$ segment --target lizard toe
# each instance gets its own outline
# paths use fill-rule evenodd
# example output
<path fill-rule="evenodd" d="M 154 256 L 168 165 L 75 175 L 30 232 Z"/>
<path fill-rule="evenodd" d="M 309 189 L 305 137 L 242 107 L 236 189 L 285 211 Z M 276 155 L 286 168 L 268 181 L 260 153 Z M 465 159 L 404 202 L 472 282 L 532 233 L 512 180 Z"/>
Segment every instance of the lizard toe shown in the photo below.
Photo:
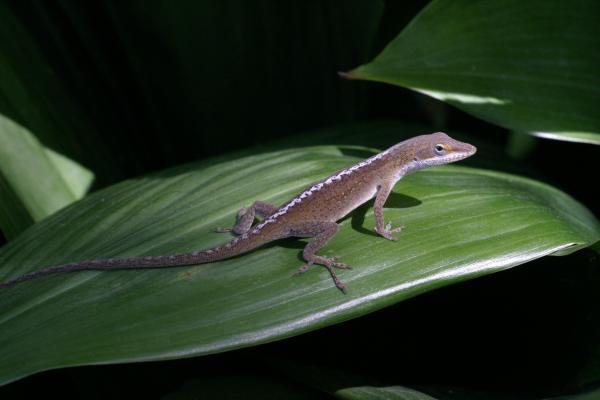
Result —
<path fill-rule="evenodd" d="M 314 264 L 310 263 L 309 263 L 302 265 L 294 274 L 294 276 L 297 276 L 303 274 L 309 270 L 312 266 Z"/>
<path fill-rule="evenodd" d="M 388 231 L 391 233 L 397 233 L 401 232 L 404 228 L 404 227 L 402 224 L 401 226 L 394 228 Z"/>

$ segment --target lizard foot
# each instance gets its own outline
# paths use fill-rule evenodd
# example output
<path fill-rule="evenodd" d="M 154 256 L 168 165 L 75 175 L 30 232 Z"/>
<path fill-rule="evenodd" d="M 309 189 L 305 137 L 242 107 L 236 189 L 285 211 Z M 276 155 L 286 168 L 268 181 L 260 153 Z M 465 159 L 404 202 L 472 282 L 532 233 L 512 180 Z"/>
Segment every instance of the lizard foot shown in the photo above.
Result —
<path fill-rule="evenodd" d="M 344 263 L 338 262 L 339 257 L 319 257 L 320 259 L 327 260 L 325 263 L 321 263 L 320 260 L 315 262 L 313 261 L 308 262 L 299 268 L 294 275 L 299 275 L 304 273 L 310 269 L 315 263 L 328 267 L 351 270 L 352 267 Z"/>
<path fill-rule="evenodd" d="M 333 257 L 315 256 L 315 260 L 307 262 L 307 263 L 300 267 L 294 275 L 296 276 L 304 273 L 310 269 L 314 264 L 318 264 L 324 266 L 329 272 L 333 280 L 336 287 L 346 295 L 346 287 L 344 283 L 338 278 L 335 272 L 335 268 L 342 269 L 353 269 L 346 264 L 338 262 L 338 257 Z"/>
<path fill-rule="evenodd" d="M 386 224 L 386 225 L 383 231 L 381 233 L 376 226 L 375 230 L 378 234 L 389 240 L 395 241 L 399 239 L 393 235 L 391 234 L 393 233 L 397 233 L 401 232 L 404 227 L 405 226 L 401 226 L 394 228 L 392 228 L 391 221 Z"/>

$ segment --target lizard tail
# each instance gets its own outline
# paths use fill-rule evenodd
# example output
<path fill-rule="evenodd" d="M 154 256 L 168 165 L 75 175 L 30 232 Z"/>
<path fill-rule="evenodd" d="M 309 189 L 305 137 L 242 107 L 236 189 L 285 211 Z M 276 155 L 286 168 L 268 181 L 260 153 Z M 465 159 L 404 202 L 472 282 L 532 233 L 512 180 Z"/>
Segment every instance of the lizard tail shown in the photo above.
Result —
<path fill-rule="evenodd" d="M 219 246 L 204 250 L 187 253 L 178 253 L 169 255 L 153 256 L 147 256 L 88 260 L 49 267 L 36 271 L 21 275 L 12 279 L 0 283 L 0 288 L 6 288 L 22 282 L 53 274 L 87 270 L 131 269 L 136 268 L 164 268 L 198 264 L 215 261 L 232 257 L 244 253 L 260 246 L 266 242 L 260 239 L 259 235 L 244 235 L 235 238 L 229 242 Z"/>

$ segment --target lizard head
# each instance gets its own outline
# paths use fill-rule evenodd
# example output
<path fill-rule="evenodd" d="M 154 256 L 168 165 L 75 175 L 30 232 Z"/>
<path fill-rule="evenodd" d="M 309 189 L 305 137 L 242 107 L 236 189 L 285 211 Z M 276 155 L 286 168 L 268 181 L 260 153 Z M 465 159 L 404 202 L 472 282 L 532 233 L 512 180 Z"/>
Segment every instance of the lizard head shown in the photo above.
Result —
<path fill-rule="evenodd" d="M 419 136 L 412 139 L 412 149 L 414 149 L 413 157 L 411 161 L 411 170 L 421 169 L 426 167 L 450 163 L 464 159 L 472 155 L 477 151 L 476 147 L 470 144 L 458 141 L 453 139 L 443 132 L 438 132 L 432 134 Z"/>

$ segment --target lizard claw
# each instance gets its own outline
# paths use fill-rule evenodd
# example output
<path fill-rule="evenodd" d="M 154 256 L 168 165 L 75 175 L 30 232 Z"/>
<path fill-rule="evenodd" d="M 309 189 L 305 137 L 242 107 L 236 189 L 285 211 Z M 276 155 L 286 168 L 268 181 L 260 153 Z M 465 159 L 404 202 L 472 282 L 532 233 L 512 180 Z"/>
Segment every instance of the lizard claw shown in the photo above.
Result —
<path fill-rule="evenodd" d="M 340 257 L 332 257 L 328 259 L 331 263 L 330 265 L 333 267 L 341 269 L 346 269 L 351 270 L 352 268 L 352 267 L 344 263 L 338 262 L 339 258 Z"/>
<path fill-rule="evenodd" d="M 403 226 L 395 227 L 397 228 L 392 228 L 391 221 L 386 224 L 386 225 L 383 231 L 380 232 L 376 226 L 375 231 L 383 237 L 389 240 L 395 241 L 399 239 L 391 234 L 393 233 L 397 233 L 401 232 L 404 227 Z"/>
<path fill-rule="evenodd" d="M 312 267 L 313 263 L 311 262 L 308 263 L 303 265 L 294 273 L 294 276 L 297 276 L 302 274 L 306 272 Z"/>
<path fill-rule="evenodd" d="M 386 232 L 393 233 L 397 233 L 401 232 L 404 227 L 403 225 L 400 226 L 392 229 L 392 225 L 391 221 L 389 221 L 385 228 Z"/>
<path fill-rule="evenodd" d="M 344 283 L 337 279 L 334 279 L 334 283 L 337 288 L 344 294 L 347 294 L 347 289 Z"/>

